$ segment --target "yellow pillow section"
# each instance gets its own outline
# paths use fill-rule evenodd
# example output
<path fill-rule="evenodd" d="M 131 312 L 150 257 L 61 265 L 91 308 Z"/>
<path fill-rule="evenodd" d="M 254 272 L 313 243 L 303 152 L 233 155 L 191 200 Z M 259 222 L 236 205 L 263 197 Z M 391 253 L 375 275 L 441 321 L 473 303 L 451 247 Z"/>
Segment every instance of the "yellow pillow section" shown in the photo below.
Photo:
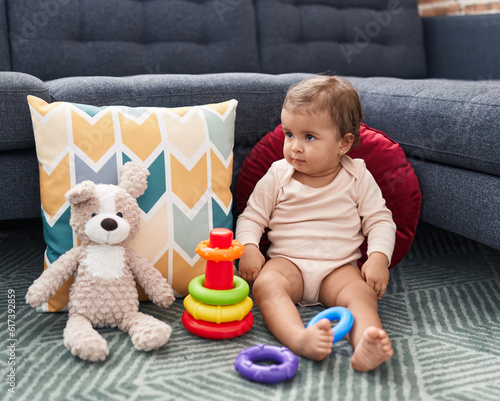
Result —
<path fill-rule="evenodd" d="M 237 103 L 234 99 L 222 103 L 176 108 L 110 106 L 100 107 L 64 102 L 48 103 L 34 96 L 28 96 L 39 164 L 42 216 L 47 247 L 44 258 L 45 269 L 62 254 L 79 243 L 69 225 L 70 207 L 64 196 L 69 189 L 80 182 L 90 180 L 98 183 L 117 184 L 121 166 L 129 160 L 142 162 L 150 171 L 147 192 L 137 200 L 141 209 L 141 229 L 130 245 L 151 261 L 170 282 L 177 296 L 185 296 L 191 279 L 204 272 L 205 262 L 195 252 L 196 245 L 209 237 L 209 231 L 215 227 L 233 228 L 231 191 L 235 118 Z M 42 307 L 42 311 L 58 311 L 66 308 L 72 278 Z M 140 288 L 141 300 L 148 299 Z"/>

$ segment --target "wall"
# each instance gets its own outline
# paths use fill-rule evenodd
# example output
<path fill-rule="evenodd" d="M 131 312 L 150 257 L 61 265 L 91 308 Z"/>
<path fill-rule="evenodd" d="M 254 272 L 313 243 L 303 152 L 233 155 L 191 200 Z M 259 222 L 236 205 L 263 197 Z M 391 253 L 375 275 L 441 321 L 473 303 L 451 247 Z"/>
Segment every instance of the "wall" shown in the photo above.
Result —
<path fill-rule="evenodd" d="M 422 17 L 429 17 L 443 15 L 464 15 L 473 14 L 496 13 L 500 13 L 500 1 L 496 0 L 419 0 L 419 12 Z"/>

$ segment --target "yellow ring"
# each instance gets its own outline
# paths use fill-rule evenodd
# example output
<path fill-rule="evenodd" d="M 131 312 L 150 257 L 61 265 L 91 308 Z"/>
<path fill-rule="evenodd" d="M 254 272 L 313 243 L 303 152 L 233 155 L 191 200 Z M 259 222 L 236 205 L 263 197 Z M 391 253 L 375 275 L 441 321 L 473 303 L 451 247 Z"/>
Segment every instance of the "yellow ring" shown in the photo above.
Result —
<path fill-rule="evenodd" d="M 235 240 L 233 240 L 230 248 L 221 249 L 219 248 L 213 248 L 209 247 L 210 241 L 208 240 L 200 242 L 195 250 L 203 259 L 208 260 L 219 262 L 222 261 L 232 261 L 240 258 L 243 254 L 245 247 Z"/>
<path fill-rule="evenodd" d="M 230 305 L 217 305 L 217 306 L 205 304 L 195 300 L 190 294 L 184 300 L 184 307 L 195 319 L 204 321 L 217 323 L 217 324 L 242 320 L 250 311 L 253 305 L 253 301 L 248 296 L 242 301 L 238 303 Z"/>

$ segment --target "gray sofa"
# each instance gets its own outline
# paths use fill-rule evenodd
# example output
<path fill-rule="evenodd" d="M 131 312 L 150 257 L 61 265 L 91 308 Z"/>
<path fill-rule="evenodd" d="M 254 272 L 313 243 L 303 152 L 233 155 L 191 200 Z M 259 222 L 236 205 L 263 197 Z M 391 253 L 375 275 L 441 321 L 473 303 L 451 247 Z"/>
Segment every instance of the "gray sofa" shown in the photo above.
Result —
<path fill-rule="evenodd" d="M 210 103 L 235 98 L 239 101 L 236 123 L 234 175 L 238 173 L 242 160 L 259 139 L 279 123 L 280 109 L 287 87 L 310 73 L 334 72 L 347 76 L 360 93 L 366 114 L 365 123 L 384 132 L 400 143 L 418 176 L 423 194 L 422 220 L 500 249 L 500 130 L 496 121 L 500 112 L 500 53 L 497 48 L 500 35 L 500 14 L 469 17 L 439 17 L 422 20 L 418 15 L 416 0 L 193 0 L 189 1 L 149 0 L 0 0 L 0 221 L 40 217 L 38 172 L 30 116 L 25 96 L 31 94 L 49 101 L 67 101 L 97 105 L 156 106 L 178 106 Z"/>

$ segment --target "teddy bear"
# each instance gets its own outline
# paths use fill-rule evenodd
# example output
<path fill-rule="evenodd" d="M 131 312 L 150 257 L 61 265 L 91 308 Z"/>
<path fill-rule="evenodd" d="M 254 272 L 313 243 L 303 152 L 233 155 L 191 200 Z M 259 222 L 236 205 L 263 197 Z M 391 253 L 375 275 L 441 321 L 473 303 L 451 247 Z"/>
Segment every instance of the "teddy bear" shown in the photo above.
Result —
<path fill-rule="evenodd" d="M 123 167 L 119 185 L 97 184 L 90 181 L 82 181 L 64 195 L 71 206 L 70 226 L 82 243 L 61 256 L 36 279 L 27 292 L 26 302 L 34 308 L 46 302 L 69 277 L 74 274 L 74 281 L 70 289 L 68 308 L 68 320 L 63 333 L 64 344 L 73 355 L 88 361 L 104 361 L 109 353 L 107 342 L 94 328 L 115 327 L 128 333 L 135 348 L 141 351 L 151 351 L 159 348 L 168 342 L 172 330 L 168 324 L 140 311 L 136 281 L 141 285 L 151 301 L 161 307 L 168 308 L 175 300 L 172 288 L 162 274 L 137 252 L 126 245 L 138 233 L 140 226 L 140 209 L 136 199 L 146 191 L 149 172 L 141 163 L 128 162 Z"/>

